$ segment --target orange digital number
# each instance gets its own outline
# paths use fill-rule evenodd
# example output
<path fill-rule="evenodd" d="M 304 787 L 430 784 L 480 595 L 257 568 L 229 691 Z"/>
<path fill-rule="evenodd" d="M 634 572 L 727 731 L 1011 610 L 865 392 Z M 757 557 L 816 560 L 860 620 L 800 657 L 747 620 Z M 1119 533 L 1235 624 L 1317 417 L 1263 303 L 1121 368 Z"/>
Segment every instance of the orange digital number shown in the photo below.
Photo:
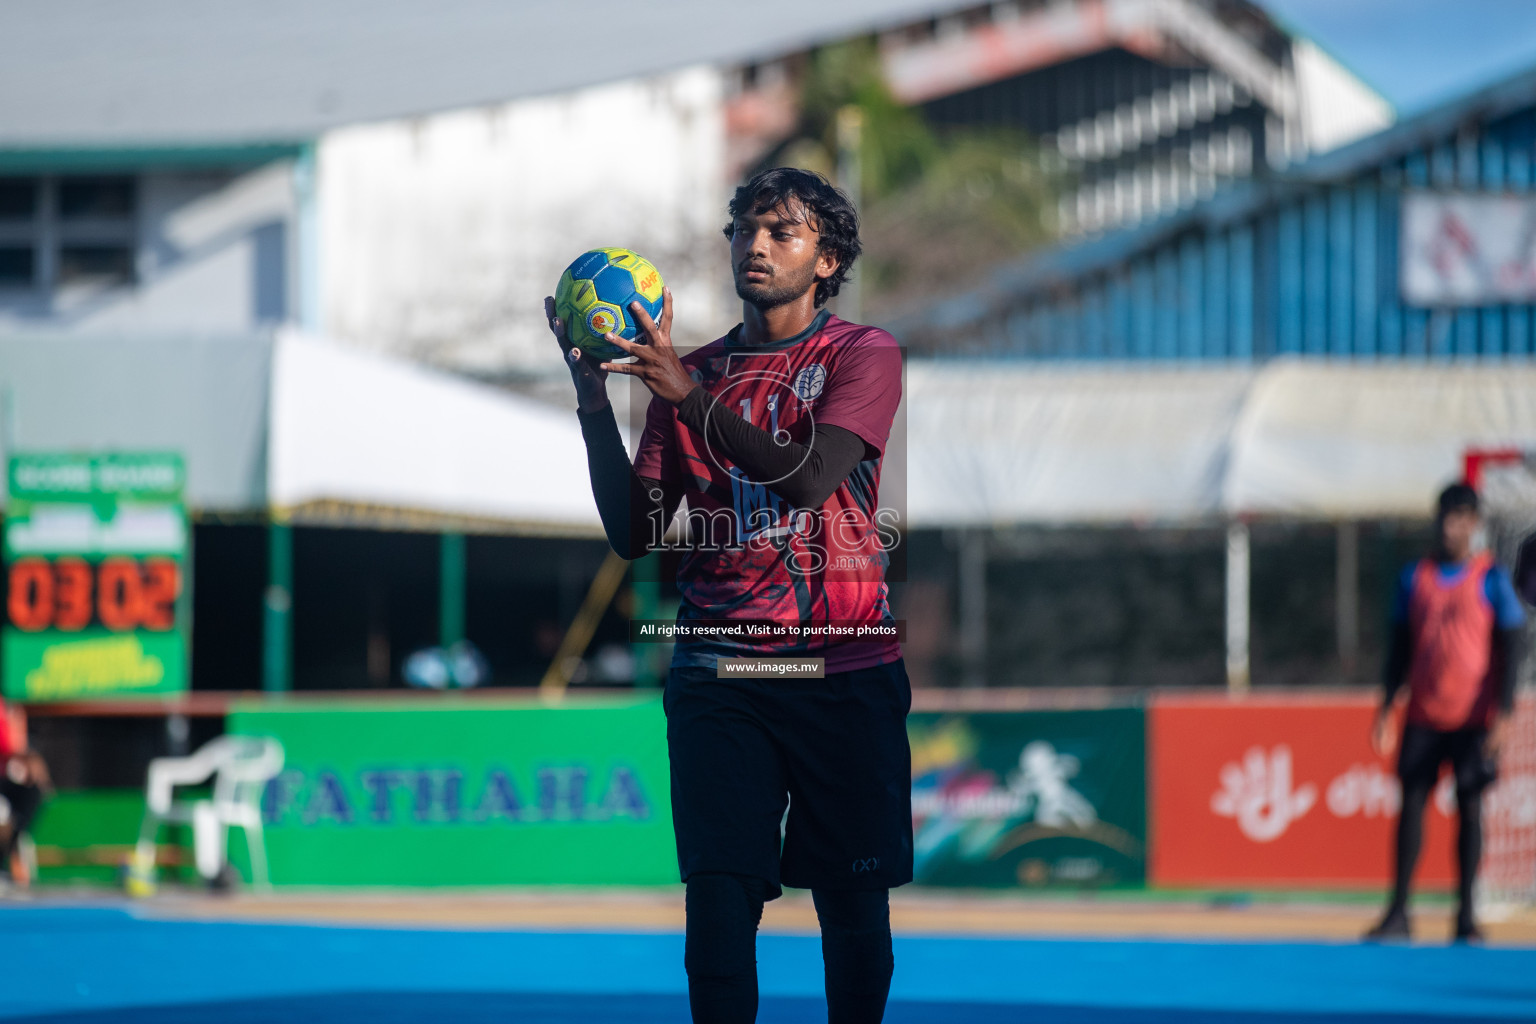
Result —
<path fill-rule="evenodd" d="M 34 632 L 47 628 L 51 623 L 54 611 L 54 578 L 51 566 L 43 558 L 27 557 L 14 562 L 10 569 L 7 606 L 10 622 L 22 631 Z"/>
<path fill-rule="evenodd" d="M 174 625 L 176 599 L 179 595 L 181 583 L 178 565 L 172 558 L 147 558 L 144 563 L 144 580 L 141 623 L 146 629 L 160 631 L 171 630 Z"/>
<path fill-rule="evenodd" d="M 112 631 L 132 630 L 142 619 L 143 590 L 139 567 L 131 558 L 115 556 L 103 560 L 98 571 L 97 611 L 102 624 Z"/>
<path fill-rule="evenodd" d="M 52 624 L 57 628 L 66 631 L 78 631 L 89 625 L 92 614 L 92 574 L 90 565 L 82 559 L 73 557 L 57 558 L 53 566 L 55 584 L 55 606 Z"/>

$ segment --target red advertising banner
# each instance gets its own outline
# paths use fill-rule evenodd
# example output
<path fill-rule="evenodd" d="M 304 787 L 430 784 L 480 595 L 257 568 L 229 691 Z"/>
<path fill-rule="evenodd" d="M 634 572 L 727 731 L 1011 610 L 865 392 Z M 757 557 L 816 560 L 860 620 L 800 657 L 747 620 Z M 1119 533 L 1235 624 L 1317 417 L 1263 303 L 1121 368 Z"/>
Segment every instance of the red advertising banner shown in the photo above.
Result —
<path fill-rule="evenodd" d="M 1148 712 L 1150 830 L 1149 880 L 1156 885 L 1247 884 L 1386 885 L 1391 869 L 1391 841 L 1401 797 L 1392 760 L 1374 755 L 1368 738 L 1376 700 L 1363 692 L 1357 695 L 1251 696 L 1245 698 L 1172 696 L 1155 699 Z M 1445 777 L 1430 801 L 1417 881 L 1433 888 L 1454 879 L 1454 796 Z"/>

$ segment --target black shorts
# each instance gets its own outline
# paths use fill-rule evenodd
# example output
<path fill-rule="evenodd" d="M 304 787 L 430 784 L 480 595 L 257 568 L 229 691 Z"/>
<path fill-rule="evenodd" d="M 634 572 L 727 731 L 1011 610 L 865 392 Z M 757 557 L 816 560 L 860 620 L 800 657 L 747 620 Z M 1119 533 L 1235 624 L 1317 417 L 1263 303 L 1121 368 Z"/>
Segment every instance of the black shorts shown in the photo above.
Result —
<path fill-rule="evenodd" d="M 1440 731 L 1424 725 L 1409 724 L 1404 727 L 1398 762 L 1398 775 L 1405 789 L 1415 784 L 1431 787 L 1436 783 L 1442 763 L 1451 762 L 1457 792 L 1472 794 L 1480 792 L 1493 782 L 1496 776 L 1496 765 L 1484 754 L 1488 731 L 1483 728 L 1471 728 L 1452 731 Z"/>
<path fill-rule="evenodd" d="M 780 894 L 780 884 L 809 889 L 864 890 L 891 888 L 911 881 L 913 869 L 910 750 L 905 725 L 912 697 L 903 660 L 813 679 L 716 679 L 715 669 L 673 667 L 665 689 L 673 819 L 682 879 L 696 872 L 727 872 L 765 879 L 770 899 Z"/>

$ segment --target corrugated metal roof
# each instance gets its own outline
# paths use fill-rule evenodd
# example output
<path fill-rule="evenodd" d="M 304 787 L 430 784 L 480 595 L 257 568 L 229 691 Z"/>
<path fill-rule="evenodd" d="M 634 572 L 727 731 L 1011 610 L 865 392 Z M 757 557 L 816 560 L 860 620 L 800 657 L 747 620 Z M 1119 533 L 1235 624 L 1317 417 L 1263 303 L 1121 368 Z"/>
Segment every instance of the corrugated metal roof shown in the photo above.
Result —
<path fill-rule="evenodd" d="M 1536 71 L 1536 67 L 1484 88 L 1461 99 L 1424 112 L 1380 132 L 1286 169 L 1240 182 L 1184 210 L 1138 226 L 1119 230 L 1090 241 L 1053 246 L 998 269 L 984 286 L 921 308 L 885 325 L 895 332 L 955 331 L 993 315 L 1001 304 L 1050 291 L 1128 261 L 1193 228 L 1218 229 L 1234 225 L 1269 207 L 1282 203 L 1321 183 L 1344 182 L 1394 160 L 1455 137 L 1464 126 L 1489 123 L 1536 105 Z"/>
<path fill-rule="evenodd" d="M 707 0 L 653 0 L 649 2 L 530 0 L 275 0 L 199 3 L 176 0 L 6 0 L 0 7 L 0 148 L 159 145 L 302 140 L 342 124 L 412 115 L 571 89 L 703 62 L 725 62 L 765 57 L 959 6 L 942 0 L 780 0 L 769 7 Z"/>

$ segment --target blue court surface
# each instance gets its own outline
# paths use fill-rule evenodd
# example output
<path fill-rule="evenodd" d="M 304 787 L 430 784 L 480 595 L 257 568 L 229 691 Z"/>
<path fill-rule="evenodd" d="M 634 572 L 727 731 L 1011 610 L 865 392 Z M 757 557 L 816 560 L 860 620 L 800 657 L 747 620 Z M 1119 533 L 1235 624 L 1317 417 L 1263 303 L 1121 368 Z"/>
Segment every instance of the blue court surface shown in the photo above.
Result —
<path fill-rule="evenodd" d="M 145 1024 L 369 1021 L 379 1024 L 416 1021 L 515 1024 L 644 1024 L 688 1021 L 680 935 L 671 933 L 510 932 L 163 921 L 116 908 L 14 907 L 0 908 L 0 1020 Z M 1061 939 L 898 937 L 896 978 L 887 1022 L 1091 1024 L 1417 1022 L 1536 1020 L 1536 949 Z M 770 934 L 759 939 L 763 1023 L 824 1021 L 818 941 L 814 937 Z"/>

